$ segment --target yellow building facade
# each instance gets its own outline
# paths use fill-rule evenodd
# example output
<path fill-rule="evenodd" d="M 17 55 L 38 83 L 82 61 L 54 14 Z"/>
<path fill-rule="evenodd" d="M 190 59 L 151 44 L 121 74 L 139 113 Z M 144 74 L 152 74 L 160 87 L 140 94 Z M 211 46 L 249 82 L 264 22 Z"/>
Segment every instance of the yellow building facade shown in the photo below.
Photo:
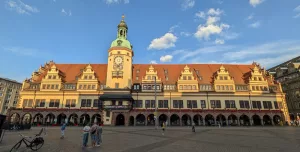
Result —
<path fill-rule="evenodd" d="M 8 120 L 13 123 L 31 123 L 45 125 L 59 125 L 65 121 L 70 125 L 81 125 L 91 122 L 101 122 L 107 125 L 124 125 L 128 126 L 161 124 L 163 121 L 172 126 L 187 125 L 203 125 L 207 126 L 222 125 L 250 126 L 255 125 L 278 125 L 282 122 L 289 122 L 288 110 L 285 99 L 285 95 L 282 91 L 281 85 L 275 81 L 273 77 L 256 63 L 245 65 L 219 64 L 133 64 L 134 51 L 131 44 L 127 39 L 128 27 L 123 18 L 118 26 L 116 41 L 115 39 L 108 50 L 108 59 L 107 64 L 59 64 L 52 61 L 46 63 L 33 73 L 31 77 L 23 82 L 20 100 L 17 107 L 9 109 L 7 115 Z"/>

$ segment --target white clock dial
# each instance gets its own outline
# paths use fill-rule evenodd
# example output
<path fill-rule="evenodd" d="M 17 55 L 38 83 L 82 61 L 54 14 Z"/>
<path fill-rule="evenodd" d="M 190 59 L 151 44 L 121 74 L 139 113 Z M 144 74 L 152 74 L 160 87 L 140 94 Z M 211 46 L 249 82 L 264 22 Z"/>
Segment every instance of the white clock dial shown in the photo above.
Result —
<path fill-rule="evenodd" d="M 122 57 L 119 56 L 115 58 L 115 63 L 118 64 L 122 63 L 123 61 Z"/>

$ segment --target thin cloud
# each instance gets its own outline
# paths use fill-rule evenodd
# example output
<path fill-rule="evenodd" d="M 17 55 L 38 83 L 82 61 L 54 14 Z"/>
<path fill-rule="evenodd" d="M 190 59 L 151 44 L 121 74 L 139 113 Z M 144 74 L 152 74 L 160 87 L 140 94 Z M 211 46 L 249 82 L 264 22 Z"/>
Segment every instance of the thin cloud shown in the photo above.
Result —
<path fill-rule="evenodd" d="M 20 0 L 8 0 L 4 3 L 6 3 L 6 8 L 12 11 L 16 11 L 17 13 L 22 14 L 31 15 L 31 13 L 38 13 L 39 11 L 36 7 L 32 6 L 29 5 L 24 3 Z"/>
<path fill-rule="evenodd" d="M 250 20 L 254 18 L 254 14 L 253 13 L 249 15 L 246 19 L 246 20 Z"/>
<path fill-rule="evenodd" d="M 186 10 L 194 7 L 195 3 L 195 0 L 182 0 L 182 2 L 181 6 L 183 10 Z"/>
<path fill-rule="evenodd" d="M 117 4 L 122 3 L 127 4 L 131 1 L 127 0 L 104 0 L 106 4 Z"/>
<path fill-rule="evenodd" d="M 18 47 L 12 46 L 14 47 L 2 47 L 3 51 L 12 53 L 16 55 L 23 56 L 36 57 L 45 56 L 49 56 L 50 54 L 48 52 L 39 50 L 39 49 L 30 48 Z"/>
<path fill-rule="evenodd" d="M 251 4 L 254 8 L 255 7 L 265 1 L 266 0 L 249 0 L 250 6 Z"/>
<path fill-rule="evenodd" d="M 268 56 L 278 56 L 285 55 L 286 53 L 295 55 L 296 54 L 300 54 L 299 49 L 300 51 L 300 45 L 299 41 L 277 41 L 275 42 L 267 43 L 255 46 L 248 47 L 244 47 L 234 51 L 227 52 L 223 54 L 223 59 L 228 61 L 239 60 L 245 60 L 250 58 L 255 60 L 261 58 L 259 57 Z"/>
<path fill-rule="evenodd" d="M 300 5 L 298 6 L 294 9 L 294 12 L 298 12 L 298 14 L 297 14 L 292 18 L 296 18 L 300 17 Z"/>
<path fill-rule="evenodd" d="M 253 23 L 248 26 L 252 28 L 257 28 L 261 26 L 261 25 L 260 21 L 257 21 Z"/>
<path fill-rule="evenodd" d="M 158 63 L 154 60 L 152 60 L 151 59 L 150 64 L 156 64 Z"/>
<path fill-rule="evenodd" d="M 64 15 L 68 16 L 72 16 L 72 13 L 70 9 L 68 13 L 64 8 L 62 8 L 61 13 Z"/>

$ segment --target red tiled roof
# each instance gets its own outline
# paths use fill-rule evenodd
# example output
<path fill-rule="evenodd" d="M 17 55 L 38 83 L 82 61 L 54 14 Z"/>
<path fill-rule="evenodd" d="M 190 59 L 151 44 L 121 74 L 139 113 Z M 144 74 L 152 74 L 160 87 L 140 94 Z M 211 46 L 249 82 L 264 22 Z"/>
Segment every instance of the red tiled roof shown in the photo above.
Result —
<path fill-rule="evenodd" d="M 152 64 L 154 71 L 157 71 L 158 76 L 162 81 L 163 83 L 168 84 L 175 84 L 180 76 L 182 71 L 183 71 L 185 66 L 187 65 L 193 73 L 195 78 L 201 84 L 211 84 L 213 81 L 213 76 L 215 72 L 217 72 L 222 65 L 228 70 L 230 76 L 233 77 L 235 84 L 247 84 L 248 79 L 251 74 L 251 70 L 255 66 L 251 64 L 247 65 L 223 64 Z M 55 64 L 58 69 L 66 75 L 65 79 L 66 83 L 76 83 L 76 76 L 80 75 L 82 69 L 83 69 L 89 64 Z M 143 78 L 146 74 L 146 71 L 148 71 L 151 64 L 133 64 L 133 83 L 141 83 Z M 107 68 L 107 64 L 90 64 L 95 72 L 97 77 L 100 82 L 105 83 L 106 79 Z M 36 82 L 40 82 L 47 73 L 48 72 L 44 72 Z M 199 70 L 199 76 L 201 76 L 201 80 L 198 79 L 195 70 Z M 169 71 L 165 74 L 164 70 Z M 138 75 L 139 79 L 137 81 L 136 78 Z M 166 76 L 168 76 L 168 80 L 166 80 Z M 139 70 L 139 73 L 136 71 Z"/>

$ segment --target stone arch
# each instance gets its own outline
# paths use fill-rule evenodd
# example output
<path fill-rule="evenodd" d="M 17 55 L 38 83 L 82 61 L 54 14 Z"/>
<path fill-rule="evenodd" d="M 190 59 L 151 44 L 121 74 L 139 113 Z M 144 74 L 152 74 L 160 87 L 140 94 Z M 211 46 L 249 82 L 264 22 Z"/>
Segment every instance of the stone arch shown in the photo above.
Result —
<path fill-rule="evenodd" d="M 192 124 L 192 120 L 190 115 L 186 114 L 184 114 L 181 119 L 183 127 L 184 126 L 191 126 Z"/>
<path fill-rule="evenodd" d="M 252 116 L 253 124 L 255 126 L 259 126 L 263 124 L 261 124 L 261 120 L 260 116 L 255 114 L 255 115 Z"/>
<path fill-rule="evenodd" d="M 134 116 L 130 116 L 129 119 L 129 126 L 134 126 Z"/>
<path fill-rule="evenodd" d="M 125 124 L 125 116 L 124 115 L 120 113 L 120 115 L 119 113 L 116 117 L 116 119 L 115 122 L 116 120 L 115 125 L 118 126 L 124 126 Z"/>
<path fill-rule="evenodd" d="M 79 123 L 84 126 L 89 123 L 90 123 L 90 115 L 86 113 L 84 113 L 80 116 L 80 120 Z"/>
<path fill-rule="evenodd" d="M 101 123 L 101 115 L 98 113 L 97 113 L 93 115 L 91 119 L 92 123 Z"/>
<path fill-rule="evenodd" d="M 32 115 L 29 113 L 25 113 L 22 117 L 22 124 L 31 124 L 32 119 Z"/>
<path fill-rule="evenodd" d="M 55 123 L 55 115 L 52 113 L 50 113 L 46 115 L 45 120 L 46 125 L 51 125 Z"/>
<path fill-rule="evenodd" d="M 40 113 L 38 113 L 34 115 L 33 119 L 33 123 L 34 125 L 38 125 L 39 123 L 39 125 L 42 124 L 43 124 L 43 115 Z"/>
<path fill-rule="evenodd" d="M 169 117 L 165 114 L 161 114 L 158 119 L 159 121 L 159 125 L 162 125 L 163 122 L 167 122 L 168 118 Z"/>
<path fill-rule="evenodd" d="M 10 115 L 10 123 L 16 124 L 20 122 L 20 114 L 16 113 L 14 113 Z"/>
<path fill-rule="evenodd" d="M 147 117 L 147 125 L 150 126 L 154 126 L 155 124 L 154 114 L 149 114 Z"/>
<path fill-rule="evenodd" d="M 217 114 L 216 120 L 216 124 L 220 124 L 220 125 L 224 126 L 228 125 L 226 123 L 226 118 L 223 114 L 219 114 L 218 116 Z"/>
<path fill-rule="evenodd" d="M 68 119 L 68 120 L 69 125 L 73 125 L 71 126 L 76 125 L 74 126 L 78 125 L 78 115 L 76 113 L 72 113 L 72 115 L 71 113 Z"/>
<path fill-rule="evenodd" d="M 273 117 L 273 121 L 275 125 L 280 125 L 280 122 L 282 122 L 281 117 L 278 115 L 274 115 Z"/>
<path fill-rule="evenodd" d="M 244 114 L 242 115 L 241 115 L 239 119 L 240 119 L 240 125 L 243 126 L 250 126 L 250 120 L 248 116 Z"/>
<path fill-rule="evenodd" d="M 201 115 L 197 114 L 193 116 L 193 123 L 197 126 L 199 126 L 203 124 L 203 117 Z"/>
<path fill-rule="evenodd" d="M 228 116 L 228 125 L 234 126 L 238 125 L 238 119 L 236 115 L 232 114 Z"/>
<path fill-rule="evenodd" d="M 138 114 L 136 117 L 136 125 L 143 126 L 145 125 L 146 121 L 145 115 L 143 114 Z"/>
<path fill-rule="evenodd" d="M 213 115 L 209 114 L 208 113 L 205 117 L 205 123 L 208 127 L 209 126 L 215 125 L 215 120 Z"/>
<path fill-rule="evenodd" d="M 57 117 L 57 124 L 60 125 L 64 123 L 67 123 L 67 115 L 63 113 L 60 113 Z"/>
<path fill-rule="evenodd" d="M 272 124 L 272 120 L 270 116 L 268 115 L 264 115 L 263 117 L 263 121 L 264 125 L 269 126 L 273 125 Z"/>
<path fill-rule="evenodd" d="M 179 126 L 180 124 L 180 117 L 176 114 L 172 114 L 170 118 L 170 122 L 171 120 L 170 124 L 173 126 Z"/>

